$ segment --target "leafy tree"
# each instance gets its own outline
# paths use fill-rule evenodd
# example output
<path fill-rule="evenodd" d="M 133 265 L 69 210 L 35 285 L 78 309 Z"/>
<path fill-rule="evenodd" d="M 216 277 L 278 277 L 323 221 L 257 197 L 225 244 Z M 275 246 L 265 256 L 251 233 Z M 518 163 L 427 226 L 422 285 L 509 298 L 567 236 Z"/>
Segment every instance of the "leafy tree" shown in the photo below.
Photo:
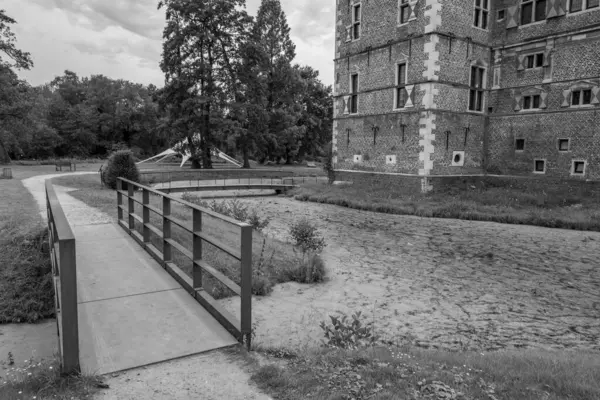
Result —
<path fill-rule="evenodd" d="M 15 24 L 15 20 L 6 15 L 5 10 L 0 9 L 0 52 L 9 58 L 12 62 L 6 60 L 0 57 L 0 64 L 5 67 L 9 68 L 26 69 L 30 69 L 33 65 L 31 58 L 30 53 L 19 50 L 16 46 L 16 37 L 10 28 L 10 25 Z"/>

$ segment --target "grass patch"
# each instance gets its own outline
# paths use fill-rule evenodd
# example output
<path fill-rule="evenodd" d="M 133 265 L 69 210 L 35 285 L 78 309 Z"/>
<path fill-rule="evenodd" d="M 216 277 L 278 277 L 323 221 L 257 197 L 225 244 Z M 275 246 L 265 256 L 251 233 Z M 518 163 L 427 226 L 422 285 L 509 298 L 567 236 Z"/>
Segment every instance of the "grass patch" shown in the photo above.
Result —
<path fill-rule="evenodd" d="M 543 191 L 535 185 L 528 189 L 510 183 L 490 183 L 476 188 L 464 185 L 428 194 L 417 194 L 390 190 L 390 186 L 377 183 L 344 185 L 307 184 L 295 190 L 293 194 L 297 200 L 331 204 L 355 209 L 385 213 L 411 215 L 426 217 L 448 218 L 541 226 L 545 227 L 600 231 L 600 196 L 592 190 L 582 189 L 575 191 L 558 186 Z"/>
<path fill-rule="evenodd" d="M 266 295 L 271 292 L 273 285 L 293 280 L 295 277 L 306 278 L 307 274 L 304 270 L 313 275 L 317 275 L 322 279 L 324 273 L 312 274 L 311 271 L 317 268 L 323 269 L 322 262 L 314 267 L 318 261 L 306 259 L 291 244 L 267 237 L 254 230 L 253 235 L 253 295 Z M 69 194 L 93 207 L 97 208 L 117 219 L 116 192 L 101 186 L 98 176 L 88 175 L 59 177 L 53 180 L 54 184 L 80 189 Z M 202 250 L 203 259 L 238 284 L 240 281 L 240 262 L 205 241 Z M 220 242 L 235 248 L 239 247 L 240 235 L 239 228 L 225 223 L 208 215 L 203 215 L 202 228 Z M 207 274 L 203 276 L 203 287 L 217 299 L 229 296 L 229 290 Z M 172 215 L 185 223 L 189 229 L 192 225 L 192 212 L 188 207 L 173 202 L 172 207 Z M 192 236 L 182 228 L 172 225 L 172 237 L 178 242 L 188 249 L 192 249 Z M 188 276 L 192 277 L 192 262 L 185 256 L 173 248 L 173 260 Z M 150 212 L 150 223 L 156 227 L 162 227 L 162 220 L 157 214 Z M 152 233 L 151 242 L 158 250 L 163 251 L 163 241 Z M 150 204 L 158 208 L 162 207 L 161 198 L 157 196 L 150 196 Z M 142 225 L 136 221 L 135 226 L 137 231 L 142 233 Z M 141 207 L 136 205 L 136 213 L 141 215 Z M 141 193 L 136 194 L 141 200 Z"/>
<path fill-rule="evenodd" d="M 13 323 L 34 322 L 55 316 L 53 287 L 49 254 L 45 244 L 47 240 L 47 232 L 42 225 L 37 205 L 31 195 L 18 180 L 3 181 L 0 193 L 0 323 Z"/>
<path fill-rule="evenodd" d="M 53 400 L 92 399 L 94 394 L 100 388 L 106 387 L 98 377 L 78 375 L 61 376 L 59 366 L 58 360 L 38 362 L 30 360 L 24 368 L 9 368 L 7 372 L 7 379 L 0 382 L 0 399 L 23 400 L 28 399 L 47 400 L 51 399 Z"/>
<path fill-rule="evenodd" d="M 418 399 L 429 398 L 433 399 L 546 400 L 572 399 L 591 400 L 600 398 L 600 360 L 597 355 L 580 352 L 554 352 L 539 350 L 525 350 L 482 353 L 458 353 L 399 346 L 387 347 L 376 347 L 358 350 L 320 349 L 309 353 L 294 354 L 287 351 L 261 350 L 272 358 L 279 357 L 278 362 L 264 365 L 253 374 L 252 379 L 260 388 L 277 399 Z"/>

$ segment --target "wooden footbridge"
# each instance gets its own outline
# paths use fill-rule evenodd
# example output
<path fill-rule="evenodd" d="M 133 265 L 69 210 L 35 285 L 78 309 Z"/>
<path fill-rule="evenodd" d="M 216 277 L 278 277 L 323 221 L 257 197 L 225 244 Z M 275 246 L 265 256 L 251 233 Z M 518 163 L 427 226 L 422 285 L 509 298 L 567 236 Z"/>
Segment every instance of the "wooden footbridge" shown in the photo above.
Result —
<path fill-rule="evenodd" d="M 45 183 L 49 238 L 54 279 L 60 354 L 63 373 L 82 371 L 89 373 L 104 374 L 129 369 L 238 344 L 250 345 L 252 324 L 251 309 L 252 265 L 252 227 L 174 197 L 168 193 L 119 178 L 115 206 L 118 210 L 118 222 L 94 224 L 72 224 L 50 180 Z M 208 284 L 224 286 L 240 299 L 235 309 L 226 309 L 212 297 Z M 217 252 L 230 260 L 229 267 L 239 268 L 239 276 L 233 279 L 222 274 L 217 266 L 208 264 L 206 256 L 209 252 L 213 261 Z M 219 186 L 204 186 L 195 190 L 238 190 L 258 187 L 253 185 Z M 293 185 L 268 186 L 275 190 L 286 190 Z"/>

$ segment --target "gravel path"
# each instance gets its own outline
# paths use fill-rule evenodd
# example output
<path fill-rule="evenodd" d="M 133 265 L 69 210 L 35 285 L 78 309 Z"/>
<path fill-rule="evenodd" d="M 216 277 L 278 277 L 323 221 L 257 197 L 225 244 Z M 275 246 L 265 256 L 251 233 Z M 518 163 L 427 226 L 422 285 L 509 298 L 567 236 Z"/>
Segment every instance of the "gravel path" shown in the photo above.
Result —
<path fill-rule="evenodd" d="M 492 350 L 504 348 L 533 347 L 562 349 L 571 348 L 600 350 L 600 233 L 481 222 L 390 215 L 359 211 L 335 206 L 300 202 L 284 197 L 242 200 L 274 218 L 265 233 L 287 240 L 290 223 L 305 216 L 316 224 L 329 243 L 323 254 L 327 263 L 330 280 L 326 284 L 308 286 L 290 283 L 277 286 L 272 296 L 254 300 L 253 311 L 258 343 L 288 346 L 313 346 L 321 338 L 319 322 L 338 312 L 361 311 L 374 321 L 379 334 L 391 340 L 410 340 L 421 346 L 454 349 Z"/>

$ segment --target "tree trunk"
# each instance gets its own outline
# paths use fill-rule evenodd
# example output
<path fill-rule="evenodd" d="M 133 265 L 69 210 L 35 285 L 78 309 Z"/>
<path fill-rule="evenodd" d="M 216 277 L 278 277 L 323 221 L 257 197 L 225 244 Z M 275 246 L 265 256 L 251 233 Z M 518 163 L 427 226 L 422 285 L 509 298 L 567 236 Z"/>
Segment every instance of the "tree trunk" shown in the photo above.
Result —
<path fill-rule="evenodd" d="M 10 164 L 11 162 L 11 160 L 6 149 L 1 139 L 0 141 L 0 165 L 6 164 Z"/>
<path fill-rule="evenodd" d="M 250 169 L 249 159 L 249 155 L 248 148 L 246 140 L 245 139 L 242 143 L 243 163 L 243 168 L 246 169 Z"/>

